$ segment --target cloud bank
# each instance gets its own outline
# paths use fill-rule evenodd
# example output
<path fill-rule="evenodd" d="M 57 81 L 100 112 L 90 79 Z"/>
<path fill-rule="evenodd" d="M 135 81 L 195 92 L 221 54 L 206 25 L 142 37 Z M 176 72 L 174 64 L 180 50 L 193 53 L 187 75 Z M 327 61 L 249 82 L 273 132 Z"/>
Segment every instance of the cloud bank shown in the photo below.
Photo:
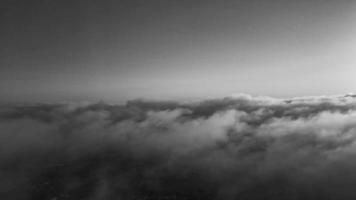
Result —
<path fill-rule="evenodd" d="M 252 97 L 248 95 L 236 95 L 231 97 L 192 103 L 139 100 L 130 101 L 123 105 L 116 105 L 101 103 L 83 105 L 70 103 L 52 104 L 6 105 L 0 107 L 0 199 L 57 199 L 86 199 L 90 200 L 113 199 L 133 200 L 190 199 L 218 200 L 315 199 L 355 199 L 356 169 L 356 95 L 276 99 L 268 97 Z"/>

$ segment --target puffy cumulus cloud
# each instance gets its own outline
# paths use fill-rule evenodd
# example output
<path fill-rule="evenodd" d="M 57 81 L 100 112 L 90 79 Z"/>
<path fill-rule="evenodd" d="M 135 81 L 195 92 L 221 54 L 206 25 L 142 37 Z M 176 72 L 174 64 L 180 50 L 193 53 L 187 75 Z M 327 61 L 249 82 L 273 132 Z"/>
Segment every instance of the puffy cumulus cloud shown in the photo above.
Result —
<path fill-rule="evenodd" d="M 276 99 L 268 97 L 252 97 L 248 95 L 236 95 L 226 98 L 191 103 L 138 100 L 130 101 L 123 105 L 115 105 L 102 103 L 92 104 L 52 104 L 6 105 L 0 107 L 0 199 L 76 199 L 100 200 L 105 199 L 141 200 L 178 199 L 217 199 L 222 200 L 245 199 L 249 200 L 274 199 L 356 199 L 356 191 L 352 188 L 356 183 L 356 147 L 355 143 L 356 129 L 356 96 L 352 95 L 325 97 L 308 97 L 288 99 Z"/>

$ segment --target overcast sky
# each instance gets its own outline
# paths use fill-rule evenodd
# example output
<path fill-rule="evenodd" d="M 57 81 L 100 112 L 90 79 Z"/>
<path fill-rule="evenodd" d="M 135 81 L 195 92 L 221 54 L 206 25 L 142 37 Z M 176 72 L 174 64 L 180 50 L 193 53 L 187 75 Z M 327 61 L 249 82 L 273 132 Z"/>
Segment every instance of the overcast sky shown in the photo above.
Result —
<path fill-rule="evenodd" d="M 341 94 L 356 91 L 356 2 L 343 0 L 241 0 L 227 1 L 143 0 L 113 1 L 73 0 L 69 1 L 63 0 L 1 0 L 0 5 L 0 100 L 5 101 L 79 101 L 83 100 L 121 102 L 135 98 L 172 99 L 194 99 L 222 97 L 236 93 L 245 93 L 283 97 L 315 95 Z"/>

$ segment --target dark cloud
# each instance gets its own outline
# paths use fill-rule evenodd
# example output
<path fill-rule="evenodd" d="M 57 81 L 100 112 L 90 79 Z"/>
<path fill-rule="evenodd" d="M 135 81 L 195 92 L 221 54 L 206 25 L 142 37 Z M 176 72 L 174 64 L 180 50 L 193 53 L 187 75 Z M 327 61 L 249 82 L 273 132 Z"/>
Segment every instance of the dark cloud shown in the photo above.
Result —
<path fill-rule="evenodd" d="M 356 99 L 354 95 L 323 97 L 310 97 L 290 99 L 275 99 L 267 97 L 252 97 L 245 94 L 231 97 L 192 103 L 139 100 L 130 101 L 123 105 L 115 105 L 103 103 L 91 104 L 74 104 L 70 103 L 54 104 L 9 105 L 0 107 L 0 199 L 88 199 L 92 200 L 107 199 L 141 200 L 174 199 L 246 199 L 250 200 L 269 199 L 356 199 L 356 193 L 352 186 L 356 183 L 355 167 L 356 107 Z"/>

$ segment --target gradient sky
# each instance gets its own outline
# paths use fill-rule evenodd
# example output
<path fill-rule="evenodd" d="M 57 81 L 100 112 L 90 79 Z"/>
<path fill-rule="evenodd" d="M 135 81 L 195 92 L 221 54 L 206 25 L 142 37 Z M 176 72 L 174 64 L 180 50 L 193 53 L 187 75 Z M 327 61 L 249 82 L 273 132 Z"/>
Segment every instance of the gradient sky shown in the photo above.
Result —
<path fill-rule="evenodd" d="M 246 93 L 279 97 L 338 94 L 356 92 L 356 2 L 351 0 L 244 0 L 224 1 L 160 0 L 97 1 L 91 0 L 1 0 L 0 5 L 0 100 L 5 101 L 94 101 L 101 100 L 115 102 L 121 102 L 135 98 L 172 99 L 193 99 L 222 97 L 236 93 Z"/>

